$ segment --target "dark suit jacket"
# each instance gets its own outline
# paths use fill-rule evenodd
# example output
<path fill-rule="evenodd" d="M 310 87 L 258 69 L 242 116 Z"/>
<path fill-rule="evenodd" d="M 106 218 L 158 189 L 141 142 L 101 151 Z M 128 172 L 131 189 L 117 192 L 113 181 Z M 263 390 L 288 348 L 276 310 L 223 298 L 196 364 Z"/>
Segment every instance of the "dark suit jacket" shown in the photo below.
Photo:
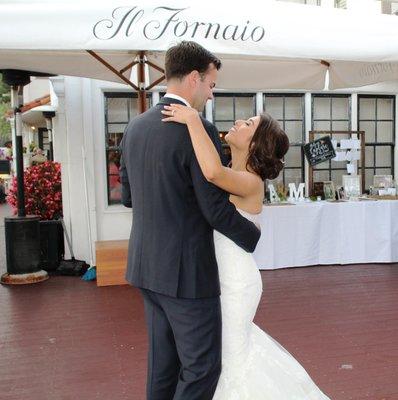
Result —
<path fill-rule="evenodd" d="M 206 181 L 201 171 L 195 155 L 186 125 L 161 121 L 163 105 L 178 102 L 178 100 L 163 98 L 157 105 L 131 120 L 126 129 L 121 145 L 122 156 L 120 172 L 122 185 L 122 203 L 133 210 L 133 220 L 129 246 L 126 280 L 135 286 L 173 297 L 198 298 L 218 296 L 220 292 L 218 273 L 213 240 L 213 228 L 222 233 L 248 252 L 253 252 L 261 234 L 254 224 L 242 217 L 229 200 L 229 194 Z M 206 120 L 202 119 L 206 130 L 220 152 L 221 146 L 217 129 Z"/>

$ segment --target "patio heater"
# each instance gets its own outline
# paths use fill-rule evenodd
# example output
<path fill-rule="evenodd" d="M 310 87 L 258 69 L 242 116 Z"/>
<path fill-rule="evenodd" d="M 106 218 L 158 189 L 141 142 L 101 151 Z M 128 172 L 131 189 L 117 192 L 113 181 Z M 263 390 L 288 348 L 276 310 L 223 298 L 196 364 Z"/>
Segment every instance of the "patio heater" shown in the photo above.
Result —
<path fill-rule="evenodd" d="M 21 107 L 22 103 L 23 86 L 30 83 L 30 76 L 51 76 L 47 74 L 16 70 L 2 70 L 3 78 L 4 82 L 11 87 L 11 100 L 14 113 L 13 140 L 14 139 L 16 153 L 14 157 L 16 170 L 17 184 L 18 211 L 16 216 L 5 218 L 5 229 L 6 251 L 7 273 L 2 275 L 0 281 L 4 284 L 26 284 L 39 282 L 48 279 L 48 273 L 41 269 L 39 216 L 26 215 L 24 189 L 23 148 Z"/>

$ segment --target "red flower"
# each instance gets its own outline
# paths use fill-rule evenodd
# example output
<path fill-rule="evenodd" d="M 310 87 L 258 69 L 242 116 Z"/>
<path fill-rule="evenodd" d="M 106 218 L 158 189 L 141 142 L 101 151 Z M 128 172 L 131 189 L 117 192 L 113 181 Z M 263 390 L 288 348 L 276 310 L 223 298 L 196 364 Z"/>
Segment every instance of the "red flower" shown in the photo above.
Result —
<path fill-rule="evenodd" d="M 48 161 L 44 163 L 25 169 L 24 176 L 25 205 L 27 215 L 38 215 L 42 219 L 55 219 L 62 216 L 61 172 L 61 167 L 59 163 Z M 17 211 L 17 179 L 14 177 L 10 186 L 9 193 L 7 197 L 7 201 L 13 209 L 15 214 Z"/>

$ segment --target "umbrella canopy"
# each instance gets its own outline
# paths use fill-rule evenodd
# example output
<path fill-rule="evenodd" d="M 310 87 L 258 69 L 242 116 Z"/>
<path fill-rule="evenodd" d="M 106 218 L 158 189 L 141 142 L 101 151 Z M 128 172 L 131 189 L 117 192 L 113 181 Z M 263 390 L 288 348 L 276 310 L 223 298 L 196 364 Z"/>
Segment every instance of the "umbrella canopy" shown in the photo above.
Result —
<path fill-rule="evenodd" d="M 0 28 L 0 69 L 23 69 L 122 82 L 130 77 L 132 68 L 139 52 L 145 51 L 145 60 L 162 67 L 165 51 L 173 44 L 183 40 L 194 40 L 219 56 L 224 64 L 217 87 L 230 90 L 289 89 L 324 89 L 326 74 L 329 68 L 329 89 L 355 87 L 398 79 L 398 21 L 395 16 L 381 15 L 362 15 L 358 18 L 348 11 L 280 2 L 247 0 L 238 6 L 228 6 L 221 2 L 205 0 L 195 3 L 177 0 L 134 2 L 121 0 L 117 2 L 51 2 L 29 1 L 17 4 L 12 2 L 0 4 L 1 23 Z M 161 79 L 162 70 L 150 68 L 151 82 Z"/>

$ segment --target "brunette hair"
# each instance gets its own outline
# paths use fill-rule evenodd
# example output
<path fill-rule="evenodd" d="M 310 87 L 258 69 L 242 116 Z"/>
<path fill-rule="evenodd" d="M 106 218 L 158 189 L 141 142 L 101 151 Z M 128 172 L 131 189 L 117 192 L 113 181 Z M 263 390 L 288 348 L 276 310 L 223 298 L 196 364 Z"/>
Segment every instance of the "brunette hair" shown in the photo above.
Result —
<path fill-rule="evenodd" d="M 251 169 L 264 180 L 269 179 L 275 179 L 283 168 L 284 164 L 282 159 L 289 149 L 289 140 L 286 134 L 281 128 L 278 122 L 267 113 L 262 113 L 260 116 L 260 120 L 251 140 L 249 147 L 249 153 L 246 167 Z"/>
<path fill-rule="evenodd" d="M 174 78 L 181 79 L 191 72 L 195 70 L 202 74 L 208 70 L 209 64 L 213 64 L 218 71 L 221 67 L 221 61 L 209 51 L 194 41 L 182 41 L 182 42 L 168 49 L 165 58 L 165 75 L 167 80 Z"/>

